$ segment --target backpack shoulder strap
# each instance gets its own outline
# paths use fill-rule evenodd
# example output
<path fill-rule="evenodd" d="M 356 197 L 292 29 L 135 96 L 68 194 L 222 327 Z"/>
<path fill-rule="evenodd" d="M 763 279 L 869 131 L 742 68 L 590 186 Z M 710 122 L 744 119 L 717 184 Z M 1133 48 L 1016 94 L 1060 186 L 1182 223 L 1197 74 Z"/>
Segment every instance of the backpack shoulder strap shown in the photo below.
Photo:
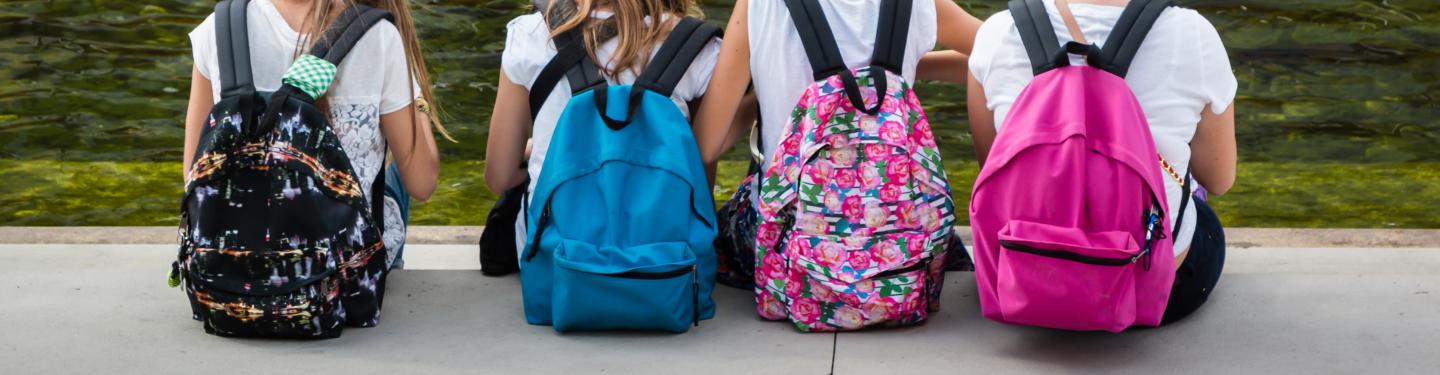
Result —
<path fill-rule="evenodd" d="M 371 28 L 383 20 L 393 21 L 393 15 L 388 11 L 361 5 L 353 5 L 344 11 L 325 32 L 322 40 L 312 47 L 311 55 L 321 57 L 338 67 L 350 51 Z M 385 230 L 385 203 L 386 177 L 388 166 L 382 158 L 382 163 L 371 186 L 370 199 L 370 212 L 371 222 L 383 236 Z"/>
<path fill-rule="evenodd" d="M 816 80 L 822 79 L 839 73 L 849 71 L 839 51 L 838 45 L 822 9 L 816 0 L 785 0 L 789 13 L 801 40 Z"/>
<path fill-rule="evenodd" d="M 786 5 L 806 53 L 814 74 L 813 78 L 818 81 L 839 74 L 846 95 L 853 106 L 862 112 L 873 116 L 878 114 L 885 96 L 878 95 L 874 105 L 867 107 L 861 94 L 858 82 L 844 61 L 823 10 L 817 0 L 785 0 Z M 873 79 L 874 89 L 880 93 L 887 92 L 886 83 L 888 79 Z M 894 34 L 877 30 L 877 56 L 881 44 L 889 43 L 884 39 Z M 883 26 L 894 26 L 896 14 L 892 12 L 889 20 L 882 16 L 879 23 Z M 884 8 L 897 7 L 896 0 L 883 0 Z M 889 61 L 889 50 L 886 50 L 884 60 Z M 908 14 L 905 24 L 908 26 Z"/>
<path fill-rule="evenodd" d="M 722 37 L 723 33 L 720 28 L 691 17 L 685 17 L 676 25 L 655 55 L 647 64 L 647 69 L 636 79 L 636 86 L 667 96 L 671 96 L 679 82 L 702 50 L 707 46 L 712 39 Z"/>
<path fill-rule="evenodd" d="M 1131 0 L 1123 11 L 1112 30 L 1102 49 L 1105 63 L 1100 68 L 1124 78 L 1135 56 L 1148 33 L 1165 9 L 1174 5 L 1173 0 Z"/>
<path fill-rule="evenodd" d="M 353 5 L 343 11 L 339 16 L 323 34 L 320 40 L 316 42 L 309 53 L 310 55 L 322 58 L 334 65 L 338 66 L 369 29 L 383 20 L 389 20 L 393 22 L 393 15 L 387 11 L 362 5 Z"/>
<path fill-rule="evenodd" d="M 1041 0 L 1012 0 L 1009 4 L 1009 9 L 1032 66 L 1032 73 L 1037 76 L 1047 71 L 1069 65 L 1069 58 L 1066 53 L 1061 47 L 1045 7 Z"/>
<path fill-rule="evenodd" d="M 876 34 L 875 49 L 872 56 L 872 65 L 892 72 L 898 75 L 903 74 L 903 68 L 905 60 L 905 53 L 913 8 L 913 0 L 883 0 L 879 19 L 879 24 Z"/>
<path fill-rule="evenodd" d="M 214 15 L 221 88 L 221 97 L 250 94 L 255 91 L 251 66 L 248 40 L 247 11 L 249 0 L 225 0 L 216 5 Z"/>
<path fill-rule="evenodd" d="M 573 93 L 581 92 L 605 82 L 599 73 L 598 66 L 592 61 L 583 43 L 583 32 L 577 27 L 561 34 L 554 39 L 557 53 L 542 70 L 531 87 L 529 95 L 530 112 L 532 121 L 536 118 L 545 102 L 562 77 L 567 77 Z"/>
<path fill-rule="evenodd" d="M 284 103 L 289 97 L 294 96 L 317 99 L 324 94 L 343 60 L 369 29 L 383 20 L 389 20 L 393 18 L 388 11 L 361 5 L 352 5 L 341 13 L 321 35 L 308 53 L 297 60 L 282 78 L 283 85 L 268 99 L 270 103 Z M 264 134 L 272 130 L 278 116 L 284 105 L 268 105 L 252 134 Z M 312 59 L 323 59 L 324 63 L 315 63 Z M 297 77 L 297 81 L 291 81 L 292 73 Z M 319 66 L 326 64 L 331 65 L 327 67 Z"/>

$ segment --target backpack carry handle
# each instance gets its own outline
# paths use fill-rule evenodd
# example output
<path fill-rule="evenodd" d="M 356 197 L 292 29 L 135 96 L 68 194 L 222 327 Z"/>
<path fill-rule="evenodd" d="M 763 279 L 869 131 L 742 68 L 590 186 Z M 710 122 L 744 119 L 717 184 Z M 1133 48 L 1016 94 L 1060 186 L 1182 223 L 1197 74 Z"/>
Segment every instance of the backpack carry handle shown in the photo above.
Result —
<path fill-rule="evenodd" d="M 608 86 L 594 91 L 594 99 L 603 120 L 608 127 L 614 130 L 624 129 L 633 120 L 647 90 L 668 97 L 672 96 L 675 89 L 701 51 L 715 38 L 721 37 L 723 33 L 720 28 L 691 17 L 683 17 L 673 28 L 645 69 L 636 79 L 628 95 L 628 104 L 624 117 L 617 119 L 609 115 Z"/>
<path fill-rule="evenodd" d="M 593 91 L 593 98 L 601 118 L 608 128 L 619 131 L 629 125 L 633 120 L 643 98 L 642 97 L 645 91 L 639 87 L 632 87 L 627 98 L 627 106 L 624 117 L 617 119 L 610 117 L 608 109 L 609 105 L 608 84 Z"/>
<path fill-rule="evenodd" d="M 876 33 L 875 48 L 871 60 L 871 81 L 877 93 L 874 106 L 867 107 L 859 90 L 859 84 L 841 56 L 837 42 L 821 7 L 817 0 L 784 0 L 811 65 L 815 81 L 838 75 L 845 89 L 846 96 L 854 107 L 871 116 L 878 115 L 885 98 L 887 79 L 881 72 L 886 71 L 903 75 L 904 52 L 908 37 L 910 19 L 913 7 L 913 0 L 883 0 Z"/>
<path fill-rule="evenodd" d="M 1036 76 L 1057 68 L 1070 66 L 1069 54 L 1085 55 L 1087 64 L 1124 78 L 1146 36 L 1165 9 L 1174 5 L 1174 0 L 1132 0 L 1124 9 L 1103 46 L 1085 43 L 1084 38 L 1073 23 L 1073 17 L 1065 17 L 1070 13 L 1065 9 L 1061 9 L 1061 14 L 1076 41 L 1060 44 L 1042 0 L 1012 0 L 1009 4 L 1009 9 L 1032 65 L 1032 73 Z"/>

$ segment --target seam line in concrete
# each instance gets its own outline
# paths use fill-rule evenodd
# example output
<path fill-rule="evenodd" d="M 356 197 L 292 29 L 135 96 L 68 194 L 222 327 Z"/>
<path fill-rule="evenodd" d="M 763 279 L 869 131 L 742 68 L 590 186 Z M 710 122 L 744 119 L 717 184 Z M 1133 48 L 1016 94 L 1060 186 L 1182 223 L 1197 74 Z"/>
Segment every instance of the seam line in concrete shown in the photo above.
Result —
<path fill-rule="evenodd" d="M 1308 248 L 1331 247 L 1362 248 L 1440 248 L 1440 229 L 1311 229 L 1289 228 L 1226 228 L 1226 235 L 1229 246 L 1233 248 L 1274 247 L 1304 247 Z M 176 227 L 0 227 L 0 244 L 175 244 L 178 236 Z M 412 226 L 407 233 L 407 244 L 421 244 L 476 245 L 483 226 Z M 957 227 L 957 231 L 967 244 L 971 243 L 969 227 Z"/>

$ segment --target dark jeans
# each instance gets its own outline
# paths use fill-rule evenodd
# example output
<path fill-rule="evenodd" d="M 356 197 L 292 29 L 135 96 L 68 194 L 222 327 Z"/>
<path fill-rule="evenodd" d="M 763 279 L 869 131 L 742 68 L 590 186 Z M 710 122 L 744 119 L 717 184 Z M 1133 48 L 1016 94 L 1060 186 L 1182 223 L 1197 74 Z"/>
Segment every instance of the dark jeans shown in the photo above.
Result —
<path fill-rule="evenodd" d="M 1173 323 L 1187 317 L 1205 303 L 1217 284 L 1223 269 L 1225 258 L 1225 236 L 1219 218 L 1205 201 L 1201 199 L 1192 200 L 1197 212 L 1196 219 L 1197 227 L 1186 257 L 1178 268 L 1166 310 L 1162 319 L 1162 325 Z"/>

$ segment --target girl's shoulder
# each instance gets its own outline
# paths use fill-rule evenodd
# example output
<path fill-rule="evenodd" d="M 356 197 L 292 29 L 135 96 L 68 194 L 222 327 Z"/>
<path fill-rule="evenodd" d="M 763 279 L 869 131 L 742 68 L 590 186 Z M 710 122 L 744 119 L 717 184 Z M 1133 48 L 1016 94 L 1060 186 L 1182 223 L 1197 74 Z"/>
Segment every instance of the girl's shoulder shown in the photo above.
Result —
<path fill-rule="evenodd" d="M 529 88 L 543 66 L 546 65 L 555 52 L 553 46 L 550 42 L 549 31 L 541 14 L 537 12 L 519 16 L 511 20 L 506 27 L 506 41 L 502 52 L 501 61 L 502 68 L 510 80 Z"/>
<path fill-rule="evenodd" d="M 542 15 L 537 12 L 533 12 L 516 17 L 508 22 L 506 27 L 507 33 L 512 38 L 520 34 L 526 36 L 533 36 L 538 35 L 548 39 L 549 32 Z"/>

